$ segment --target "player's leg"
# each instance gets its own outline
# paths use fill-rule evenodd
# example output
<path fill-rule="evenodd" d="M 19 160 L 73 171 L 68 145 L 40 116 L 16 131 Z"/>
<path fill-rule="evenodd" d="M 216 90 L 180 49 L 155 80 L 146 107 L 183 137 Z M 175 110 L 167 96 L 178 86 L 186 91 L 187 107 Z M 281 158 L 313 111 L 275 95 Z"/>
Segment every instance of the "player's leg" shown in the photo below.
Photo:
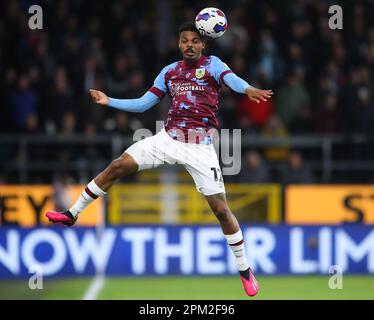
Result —
<path fill-rule="evenodd" d="M 82 192 L 78 199 L 71 208 L 64 212 L 55 212 L 51 211 L 46 214 L 50 221 L 55 223 L 58 222 L 68 226 L 73 225 L 76 221 L 79 214 L 82 211 L 93 201 L 99 197 L 104 195 L 115 182 L 119 178 L 130 174 L 134 172 L 155 167 L 163 163 L 162 162 L 156 161 L 161 157 L 157 152 L 157 148 L 155 148 L 159 140 L 159 134 L 139 141 L 132 145 L 118 158 L 112 161 L 110 165 L 92 180 Z"/>
<path fill-rule="evenodd" d="M 64 212 L 59 212 L 49 211 L 46 215 L 50 221 L 55 223 L 58 222 L 68 226 L 70 226 L 74 224 L 80 212 L 84 210 L 89 204 L 99 197 L 105 195 L 112 185 L 121 177 L 123 177 L 135 172 L 138 170 L 138 165 L 132 156 L 125 152 L 120 157 L 112 161 L 109 166 L 100 173 L 86 186 L 73 206 Z"/>
<path fill-rule="evenodd" d="M 225 193 L 219 193 L 211 195 L 205 196 L 210 207 L 217 218 L 221 226 L 222 230 L 225 235 L 236 234 L 240 229 L 239 224 L 234 214 L 232 213 L 227 204 Z"/>
<path fill-rule="evenodd" d="M 189 151 L 185 166 L 186 170 L 190 173 L 194 180 L 197 190 L 205 196 L 212 210 L 216 216 L 220 224 L 226 239 L 236 258 L 239 273 L 246 293 L 251 296 L 257 294 L 258 290 L 258 284 L 249 266 L 246 255 L 242 233 L 238 222 L 236 218 L 229 208 L 225 196 L 225 188 L 218 159 L 213 145 L 192 145 L 187 147 Z"/>
<path fill-rule="evenodd" d="M 223 233 L 236 258 L 237 266 L 245 291 L 249 296 L 253 296 L 257 294 L 259 287 L 250 267 L 247 259 L 245 247 L 242 232 L 239 224 L 235 216 L 229 208 L 227 203 L 225 193 L 219 193 L 205 196 L 209 205 L 220 223 Z"/>
<path fill-rule="evenodd" d="M 125 152 L 120 156 L 120 157 L 112 161 L 110 165 L 104 170 L 99 174 L 93 180 L 100 189 L 105 192 L 109 190 L 111 186 L 115 183 L 115 181 L 122 177 L 126 176 L 135 172 L 138 170 L 138 165 L 132 156 Z"/>

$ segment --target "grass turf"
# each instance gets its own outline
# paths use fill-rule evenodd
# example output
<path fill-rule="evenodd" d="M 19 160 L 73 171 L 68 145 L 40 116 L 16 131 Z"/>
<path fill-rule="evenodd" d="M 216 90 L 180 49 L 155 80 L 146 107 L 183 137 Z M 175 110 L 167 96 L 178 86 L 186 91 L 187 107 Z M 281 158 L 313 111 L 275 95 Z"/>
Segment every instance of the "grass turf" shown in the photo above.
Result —
<path fill-rule="evenodd" d="M 199 299 L 228 300 L 233 299 L 237 300 L 248 299 L 243 290 L 239 277 L 183 277 L 149 278 L 111 278 L 107 279 L 106 284 L 100 294 L 98 299 L 145 299 L 149 300 L 156 299 Z M 374 276 L 345 276 L 343 282 L 343 290 L 333 290 L 328 287 L 329 276 L 317 276 L 271 277 L 267 276 L 265 277 L 257 277 L 260 285 L 260 292 L 254 299 L 374 299 Z"/>
<path fill-rule="evenodd" d="M 88 287 L 92 280 L 90 276 L 89 278 L 69 278 L 51 279 L 45 278 L 43 282 L 43 289 L 39 290 L 40 289 L 30 290 L 28 284 L 28 279 L 20 280 L 0 280 L 0 300 L 12 300 L 25 299 L 29 300 L 52 299 L 81 299 L 85 291 Z"/>
<path fill-rule="evenodd" d="M 181 277 L 115 277 L 107 278 L 104 286 L 97 299 L 122 299 L 145 300 L 165 299 L 178 300 L 190 299 L 233 300 L 249 299 L 244 293 L 239 277 L 224 276 L 220 277 L 192 277 L 185 276 Z M 280 299 L 284 300 L 293 299 L 299 300 L 312 299 L 374 299 L 374 276 L 344 276 L 342 289 L 331 290 L 328 286 L 329 276 L 257 276 L 260 286 L 260 293 L 254 299 Z M 91 282 L 92 278 L 79 278 L 51 279 L 45 278 L 43 285 L 43 290 L 29 290 L 28 285 L 28 280 L 0 281 L 0 299 L 81 299 Z"/>

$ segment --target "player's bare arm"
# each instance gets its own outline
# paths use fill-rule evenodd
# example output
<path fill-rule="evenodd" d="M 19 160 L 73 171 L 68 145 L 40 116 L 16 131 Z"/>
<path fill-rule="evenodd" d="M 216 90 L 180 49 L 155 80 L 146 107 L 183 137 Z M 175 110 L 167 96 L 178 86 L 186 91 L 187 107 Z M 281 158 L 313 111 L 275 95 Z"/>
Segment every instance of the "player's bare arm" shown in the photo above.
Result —
<path fill-rule="evenodd" d="M 245 90 L 245 94 L 248 96 L 249 100 L 256 102 L 256 103 L 260 103 L 260 100 L 265 101 L 266 101 L 271 98 L 273 94 L 272 90 L 264 90 L 258 89 L 254 87 L 249 87 Z"/>

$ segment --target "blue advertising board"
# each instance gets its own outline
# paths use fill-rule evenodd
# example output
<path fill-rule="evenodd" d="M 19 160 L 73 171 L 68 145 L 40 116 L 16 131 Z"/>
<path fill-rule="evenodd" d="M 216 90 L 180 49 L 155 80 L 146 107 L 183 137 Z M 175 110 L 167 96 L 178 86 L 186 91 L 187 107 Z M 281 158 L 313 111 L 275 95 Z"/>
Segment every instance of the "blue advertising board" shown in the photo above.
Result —
<path fill-rule="evenodd" d="M 77 227 L 69 228 L 33 228 L 27 229 L 0 227 L 0 278 L 28 277 L 32 269 L 39 268 L 47 276 L 92 275 L 98 271 L 110 275 L 220 275 L 237 273 L 235 259 L 222 234 L 220 227 L 211 225 L 199 226 L 139 225 L 135 226 L 111 227 L 101 229 Z M 241 225 L 250 264 L 257 274 L 326 274 L 334 264 L 339 266 L 344 273 L 374 273 L 374 230 L 372 226 L 365 225 L 323 226 L 248 225 Z"/>

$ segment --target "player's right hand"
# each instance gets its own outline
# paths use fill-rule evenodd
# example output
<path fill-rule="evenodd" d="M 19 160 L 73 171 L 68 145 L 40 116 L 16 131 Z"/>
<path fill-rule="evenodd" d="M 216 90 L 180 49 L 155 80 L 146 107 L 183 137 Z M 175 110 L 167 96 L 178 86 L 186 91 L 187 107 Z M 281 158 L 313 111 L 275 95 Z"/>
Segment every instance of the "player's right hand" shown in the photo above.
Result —
<path fill-rule="evenodd" d="M 108 105 L 109 101 L 109 100 L 108 96 L 104 93 L 98 90 L 91 89 L 89 90 L 93 101 L 96 103 L 103 105 Z"/>

